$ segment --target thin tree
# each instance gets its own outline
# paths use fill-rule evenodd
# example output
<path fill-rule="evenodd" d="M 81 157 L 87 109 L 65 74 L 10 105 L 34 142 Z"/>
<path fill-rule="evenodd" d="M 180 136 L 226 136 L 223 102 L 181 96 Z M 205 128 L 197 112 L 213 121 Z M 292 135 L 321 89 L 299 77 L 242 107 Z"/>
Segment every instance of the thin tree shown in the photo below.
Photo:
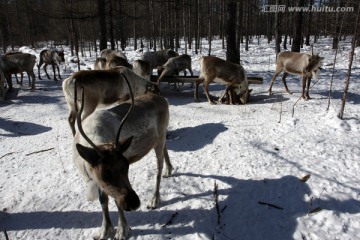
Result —
<path fill-rule="evenodd" d="M 349 59 L 349 63 L 348 67 L 347 76 L 346 80 L 343 94 L 342 98 L 342 102 L 339 114 L 338 113 L 338 118 L 343 119 L 343 116 L 345 107 L 346 99 L 350 81 L 351 71 L 352 66 L 354 57 L 354 54 L 356 43 L 358 32 L 358 28 L 360 12 L 360 4 L 359 2 L 358 8 L 355 26 L 353 37 L 351 44 L 351 49 Z"/>
<path fill-rule="evenodd" d="M 291 50 L 293 52 L 300 52 L 300 50 L 302 42 L 302 38 L 303 20 L 303 11 L 301 10 L 300 12 L 296 13 L 295 14 L 295 20 L 293 26 L 293 30 L 294 32 L 292 45 Z M 304 0 L 297 0 L 297 6 L 300 7 L 304 7 Z"/>
<path fill-rule="evenodd" d="M 99 19 L 100 37 L 100 51 L 107 48 L 107 34 L 106 19 L 105 4 L 105 0 L 98 0 L 98 5 Z"/>
<path fill-rule="evenodd" d="M 240 61 L 240 54 L 236 45 L 236 30 L 237 29 L 232 26 L 236 26 L 236 20 L 237 6 L 236 1 L 232 0 L 228 3 L 227 10 L 228 13 L 227 18 L 227 45 L 226 60 L 238 64 Z"/>

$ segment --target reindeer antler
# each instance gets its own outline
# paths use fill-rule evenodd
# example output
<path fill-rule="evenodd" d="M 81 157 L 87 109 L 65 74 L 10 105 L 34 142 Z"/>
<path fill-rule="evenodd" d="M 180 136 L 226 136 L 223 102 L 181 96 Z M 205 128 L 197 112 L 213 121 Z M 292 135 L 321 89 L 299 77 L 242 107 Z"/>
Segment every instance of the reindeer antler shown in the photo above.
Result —
<path fill-rule="evenodd" d="M 124 117 L 121 122 L 117 134 L 115 141 L 115 148 L 118 148 L 119 146 L 119 141 L 121 130 L 125 122 L 128 117 L 128 116 L 132 110 L 134 105 L 134 96 L 129 82 L 125 75 L 122 73 L 120 73 L 124 78 L 129 88 L 129 90 L 131 97 L 131 105 L 129 109 Z"/>
<path fill-rule="evenodd" d="M 84 87 L 82 87 L 82 94 L 81 92 L 82 98 L 81 106 L 80 110 L 77 115 L 77 119 L 78 129 L 80 133 L 83 137 L 91 146 L 97 153 L 98 155 L 102 157 L 103 155 L 103 154 L 100 150 L 88 137 L 85 133 L 82 127 L 81 121 L 81 117 L 84 106 Z"/>

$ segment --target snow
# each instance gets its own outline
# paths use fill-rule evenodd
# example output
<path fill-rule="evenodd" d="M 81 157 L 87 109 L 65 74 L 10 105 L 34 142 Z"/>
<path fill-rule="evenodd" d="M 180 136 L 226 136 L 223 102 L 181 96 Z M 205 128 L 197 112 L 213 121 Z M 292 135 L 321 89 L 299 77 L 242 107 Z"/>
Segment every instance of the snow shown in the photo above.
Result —
<path fill-rule="evenodd" d="M 334 55 L 329 38 L 322 38 L 314 46 L 314 51 L 325 57 L 324 67 L 319 80 L 310 91 L 311 101 L 300 100 L 301 86 L 298 76 L 288 76 L 288 85 L 293 94 L 287 94 L 279 76 L 273 87 L 274 95 L 269 96 L 267 90 L 275 68 L 274 42 L 268 45 L 266 39 L 254 40 L 248 52 L 241 49 L 242 64 L 250 76 L 260 76 L 264 78 L 264 85 L 250 85 L 253 90 L 250 103 L 245 106 L 209 105 L 200 87 L 200 103 L 193 102 L 193 90 L 187 83 L 178 92 L 165 83 L 161 85 L 161 93 L 170 103 L 170 120 L 167 143 L 170 157 L 175 169 L 173 177 L 161 179 L 161 202 L 158 209 L 150 210 L 146 208 L 155 186 L 156 164 L 153 151 L 140 161 L 130 166 L 129 178 L 142 203 L 140 209 L 125 214 L 132 229 L 131 239 L 255 239 L 357 239 L 360 234 L 360 138 L 359 93 L 360 79 L 359 56 L 356 55 L 343 121 L 337 118 L 346 76 L 350 39 L 341 43 L 341 49 L 338 53 L 330 107 L 326 112 Z M 73 162 L 71 153 L 72 135 L 67 121 L 68 111 L 62 92 L 61 83 L 50 80 L 36 80 L 37 91 L 31 91 L 27 85 L 22 86 L 14 85 L 16 89 L 5 103 L 0 103 L 0 195 L 0 230 L 6 229 L 10 239 L 92 239 L 101 224 L 101 208 L 98 201 L 90 202 L 85 199 L 85 184 Z M 76 65 L 69 60 L 61 69 L 63 78 L 78 70 Z M 212 54 L 225 58 L 225 51 L 221 49 L 221 40 L 213 40 Z M 94 52 L 91 57 L 81 57 L 82 69 L 92 68 L 95 57 Z M 220 96 L 224 89 L 223 85 L 211 84 L 209 88 L 211 94 Z M 140 57 L 141 53 L 127 47 L 126 54 L 130 62 Z M 198 55 L 191 51 L 194 74 L 199 74 Z M 117 209 L 111 200 L 110 208 L 113 224 L 117 226 Z M 219 223 L 214 197 L 214 184 L 218 185 Z M 208 50 L 204 39 L 202 54 L 206 55 Z M 24 47 L 27 51 L 39 54 L 41 49 L 34 50 Z M 308 174 L 310 178 L 305 183 L 299 180 Z M 71 59 L 70 52 L 64 47 L 67 59 Z M 322 211 L 308 212 L 319 207 Z M 303 51 L 311 52 L 310 46 Z M 0 234 L 0 239 L 5 239 L 4 235 Z"/>

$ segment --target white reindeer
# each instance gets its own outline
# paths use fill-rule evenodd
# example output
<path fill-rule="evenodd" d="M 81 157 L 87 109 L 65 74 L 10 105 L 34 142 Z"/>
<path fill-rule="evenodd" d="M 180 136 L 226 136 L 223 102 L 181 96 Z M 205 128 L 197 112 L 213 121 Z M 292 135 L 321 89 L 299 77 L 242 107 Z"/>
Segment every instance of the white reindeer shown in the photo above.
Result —
<path fill-rule="evenodd" d="M 315 55 L 311 54 L 294 52 L 280 52 L 277 56 L 276 64 L 276 68 L 274 76 L 272 78 L 270 86 L 268 91 L 271 96 L 272 92 L 272 86 L 277 76 L 283 71 L 284 71 L 282 78 L 286 91 L 286 92 L 290 94 L 289 90 L 286 83 L 286 78 L 289 73 L 303 76 L 302 77 L 302 93 L 301 97 L 304 99 L 310 99 L 309 92 L 310 83 L 312 78 L 317 79 L 319 75 L 322 63 L 323 57 L 319 57 L 319 54 Z M 306 86 L 306 92 L 304 91 Z"/>
<path fill-rule="evenodd" d="M 123 212 L 135 210 L 140 206 L 140 201 L 138 196 L 131 186 L 128 175 L 129 165 L 143 158 L 151 149 L 155 150 L 157 161 L 157 172 L 155 190 L 148 208 L 153 209 L 158 206 L 160 199 L 159 191 L 164 159 L 166 164 L 166 169 L 164 177 L 170 176 L 173 169 L 169 157 L 166 146 L 166 135 L 169 119 L 169 107 L 167 102 L 163 97 L 149 93 L 138 97 L 134 99 L 130 89 L 132 100 L 107 109 L 97 109 L 87 118 L 81 122 L 81 114 L 86 98 L 83 97 L 81 109 L 77 116 L 78 130 L 73 141 L 73 159 L 88 186 L 88 199 L 93 200 L 98 196 L 103 212 L 103 218 L 101 227 L 94 239 L 128 239 L 131 231 Z M 117 206 L 119 215 L 116 233 L 110 219 L 108 206 L 109 196 L 113 197 Z M 89 87 L 84 85 L 85 93 Z"/>
<path fill-rule="evenodd" d="M 126 86 L 126 82 L 123 76 L 124 75 L 130 80 L 130 84 L 135 96 L 145 94 L 148 90 L 158 94 L 158 89 L 157 85 L 139 76 L 125 67 L 118 67 L 110 70 L 83 70 L 75 73 L 71 76 L 63 81 L 62 87 L 66 101 L 70 110 L 68 119 L 73 135 L 75 135 L 75 122 L 78 106 L 77 92 L 84 86 L 87 90 L 85 96 L 86 105 L 85 105 L 82 118 L 84 119 L 88 116 L 98 107 L 103 107 L 117 102 L 119 103 L 128 100 L 130 96 L 128 89 Z"/>

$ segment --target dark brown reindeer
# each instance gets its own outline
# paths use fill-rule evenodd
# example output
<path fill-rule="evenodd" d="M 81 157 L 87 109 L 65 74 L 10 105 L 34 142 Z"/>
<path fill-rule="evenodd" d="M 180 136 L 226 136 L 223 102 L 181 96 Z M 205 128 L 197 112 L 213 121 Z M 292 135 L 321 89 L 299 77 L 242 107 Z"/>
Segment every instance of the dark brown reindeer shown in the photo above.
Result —
<path fill-rule="evenodd" d="M 73 101 L 76 99 L 77 92 L 83 87 L 87 89 L 85 96 L 85 101 L 86 103 L 83 112 L 82 118 L 84 119 L 88 116 L 98 107 L 103 107 L 118 102 L 118 103 L 123 102 L 129 99 L 130 96 L 123 74 L 129 79 L 131 87 L 135 96 L 138 96 L 144 94 L 148 91 L 159 93 L 157 85 L 139 76 L 125 67 L 118 67 L 110 70 L 83 70 L 75 73 L 63 81 L 62 86 L 65 98 L 69 108 L 69 117 L 68 119 L 73 135 L 75 135 L 75 121 L 77 113 L 77 101 Z"/>
<path fill-rule="evenodd" d="M 26 53 L 22 53 L 18 52 L 20 53 L 16 53 L 5 55 L 0 57 L 0 70 L 2 71 L 5 78 L 7 82 L 9 87 L 9 91 L 12 91 L 13 88 L 12 83 L 11 74 L 15 74 L 25 72 L 27 73 L 29 80 L 29 85 L 33 91 L 35 88 L 35 75 L 33 71 L 36 61 L 36 56 Z M 22 78 L 20 83 L 21 85 L 22 83 Z"/>
<path fill-rule="evenodd" d="M 86 119 L 81 122 L 81 115 L 86 99 L 83 94 L 81 110 L 77 115 L 78 131 L 74 137 L 73 148 L 73 159 L 88 186 L 88 200 L 95 200 L 98 196 L 103 212 L 103 218 L 101 227 L 94 239 L 128 239 L 131 231 L 123 211 L 133 211 L 140 207 L 140 201 L 138 196 L 131 186 L 128 175 L 129 165 L 140 160 L 154 148 L 157 160 L 157 174 L 154 194 L 147 208 L 155 209 L 161 200 L 159 191 L 164 159 L 166 164 L 166 169 L 164 177 L 170 176 L 173 169 L 168 154 L 166 144 L 166 135 L 169 119 L 169 109 L 167 101 L 162 96 L 147 94 L 134 98 L 131 92 L 130 85 L 128 84 L 132 100 L 108 109 L 98 109 Z M 108 205 L 110 195 L 114 199 L 119 213 L 118 226 L 115 232 L 110 219 Z"/>
<path fill-rule="evenodd" d="M 58 75 L 59 79 L 61 79 L 59 66 L 61 62 L 65 62 L 64 53 L 64 51 L 62 50 L 45 50 L 47 49 L 40 51 L 38 70 L 38 78 L 41 79 L 42 79 L 40 75 L 40 69 L 43 64 L 45 66 L 43 67 L 48 79 L 50 79 L 50 77 L 47 72 L 46 67 L 47 69 L 47 65 L 52 65 L 54 77 L 54 80 L 57 81 L 56 75 L 55 68 L 56 67 L 58 71 Z"/>
<path fill-rule="evenodd" d="M 240 102 L 243 104 L 247 104 L 250 94 L 251 90 L 248 89 L 249 84 L 248 83 L 245 70 L 241 65 L 232 63 L 216 57 L 211 56 L 208 56 L 200 58 L 200 73 L 199 80 L 195 84 L 194 97 L 195 101 L 199 101 L 198 98 L 198 88 L 199 84 L 203 82 L 203 89 L 209 103 L 212 104 L 216 103 L 212 100 L 208 91 L 208 85 L 213 82 L 224 84 L 226 85 L 225 94 L 229 100 L 231 104 L 236 104 L 237 100 L 233 99 L 234 96 L 238 97 Z M 223 95 L 220 99 L 223 99 Z"/>
<path fill-rule="evenodd" d="M 285 88 L 286 92 L 290 94 L 289 90 L 286 83 L 286 78 L 289 73 L 299 75 L 301 75 L 302 79 L 302 93 L 301 97 L 306 100 L 306 99 L 310 99 L 309 92 L 310 83 L 312 78 L 317 79 L 319 74 L 322 63 L 323 57 L 320 57 L 317 53 L 316 55 L 312 54 L 293 52 L 282 52 L 277 55 L 275 75 L 272 78 L 269 89 L 268 91 L 271 96 L 272 92 L 272 86 L 277 76 L 283 71 L 284 71 L 282 78 Z"/>
<path fill-rule="evenodd" d="M 174 51 L 170 49 L 165 49 L 167 50 L 161 50 L 153 52 L 145 52 L 141 58 L 141 60 L 144 60 L 149 62 L 151 66 L 152 69 L 155 69 L 160 66 L 160 67 L 164 65 L 167 61 L 168 60 L 173 57 L 179 56 L 179 54 Z"/>

